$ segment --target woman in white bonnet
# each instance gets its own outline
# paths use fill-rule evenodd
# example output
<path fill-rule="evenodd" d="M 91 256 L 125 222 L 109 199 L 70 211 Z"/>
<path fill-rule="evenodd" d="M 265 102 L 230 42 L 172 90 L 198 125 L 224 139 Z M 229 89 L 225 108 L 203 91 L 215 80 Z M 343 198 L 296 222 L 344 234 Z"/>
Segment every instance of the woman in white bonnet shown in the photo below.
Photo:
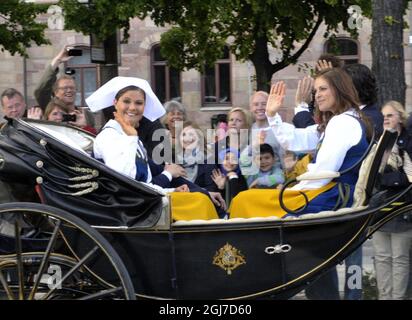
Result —
<path fill-rule="evenodd" d="M 97 136 L 94 145 L 94 158 L 101 159 L 108 166 L 117 171 L 137 180 L 167 189 L 162 191 L 178 191 L 182 192 L 197 191 L 208 194 L 216 205 L 220 207 L 225 207 L 224 201 L 218 193 L 210 193 L 183 178 L 186 174 L 184 169 L 180 166 L 175 164 L 157 165 L 151 160 L 138 136 L 139 122 L 143 116 L 153 121 L 161 117 L 165 112 L 164 108 L 146 81 L 138 78 L 116 77 L 94 92 L 86 101 L 92 111 L 114 105 L 115 109 L 113 120 L 109 120 Z"/>

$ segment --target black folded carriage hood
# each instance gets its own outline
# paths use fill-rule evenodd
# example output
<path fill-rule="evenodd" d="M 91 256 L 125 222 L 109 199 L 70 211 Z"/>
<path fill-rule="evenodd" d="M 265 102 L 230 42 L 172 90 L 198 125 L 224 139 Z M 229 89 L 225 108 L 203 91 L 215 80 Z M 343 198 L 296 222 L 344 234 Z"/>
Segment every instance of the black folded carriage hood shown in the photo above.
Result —
<path fill-rule="evenodd" d="M 43 131 L 31 125 L 29 121 L 9 119 L 0 131 L 0 180 L 6 183 L 23 183 L 32 188 L 37 186 L 45 203 L 60 208 L 76 215 L 92 225 L 101 226 L 124 227 L 150 227 L 156 224 L 160 217 L 162 209 L 162 196 L 155 191 L 136 181 L 114 171 L 95 159 L 65 144 Z"/>

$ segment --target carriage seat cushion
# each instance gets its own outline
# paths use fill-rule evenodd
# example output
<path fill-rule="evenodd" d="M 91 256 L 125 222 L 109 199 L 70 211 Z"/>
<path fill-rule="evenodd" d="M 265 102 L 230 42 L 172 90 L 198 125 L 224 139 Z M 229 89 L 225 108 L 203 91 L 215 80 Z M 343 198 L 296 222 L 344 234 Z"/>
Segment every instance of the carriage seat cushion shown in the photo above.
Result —
<path fill-rule="evenodd" d="M 172 217 L 174 221 L 183 220 L 187 220 L 200 219 L 205 220 L 218 219 L 218 215 L 216 210 L 211 200 L 205 194 L 198 192 L 170 192 L 171 207 Z"/>

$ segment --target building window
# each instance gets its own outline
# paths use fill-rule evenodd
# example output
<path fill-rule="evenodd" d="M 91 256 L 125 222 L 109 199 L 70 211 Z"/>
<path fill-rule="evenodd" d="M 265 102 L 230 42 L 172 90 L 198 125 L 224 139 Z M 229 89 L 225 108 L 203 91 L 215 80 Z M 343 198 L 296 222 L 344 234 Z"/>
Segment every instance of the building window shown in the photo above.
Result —
<path fill-rule="evenodd" d="M 359 62 L 359 53 L 358 44 L 355 40 L 348 38 L 337 38 L 332 41 L 330 40 L 326 42 L 325 47 L 325 52 L 328 53 L 333 54 L 345 61 L 345 64 L 351 64 Z"/>
<path fill-rule="evenodd" d="M 167 61 L 161 54 L 160 49 L 160 45 L 154 45 L 151 51 L 152 81 L 152 87 L 159 100 L 163 103 L 170 100 L 176 100 L 181 102 L 181 82 L 180 73 L 178 70 L 168 66 Z"/>
<path fill-rule="evenodd" d="M 82 49 L 82 56 L 75 56 L 69 60 L 66 64 L 66 73 L 71 75 L 75 78 L 77 90 L 75 104 L 79 106 L 86 106 L 85 99 L 93 93 L 99 86 L 100 82 L 98 69 L 98 65 L 91 62 L 90 55 L 90 51 L 89 47 L 81 46 L 76 46 L 76 49 Z"/>
<path fill-rule="evenodd" d="M 231 64 L 229 48 L 225 47 L 223 55 L 221 59 L 217 60 L 214 66 L 209 68 L 206 68 L 205 72 L 202 76 L 202 97 L 203 105 L 212 104 L 225 104 L 230 105 L 232 100 L 231 95 Z"/>

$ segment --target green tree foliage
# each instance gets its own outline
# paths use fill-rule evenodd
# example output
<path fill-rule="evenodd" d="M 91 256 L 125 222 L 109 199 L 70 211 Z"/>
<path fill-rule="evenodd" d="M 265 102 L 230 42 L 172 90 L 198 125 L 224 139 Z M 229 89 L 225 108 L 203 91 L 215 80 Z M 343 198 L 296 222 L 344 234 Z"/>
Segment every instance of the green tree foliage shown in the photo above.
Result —
<path fill-rule="evenodd" d="M 129 23 L 130 19 L 136 17 L 143 18 L 147 15 L 142 6 L 145 2 L 137 0 L 124 0 L 120 1 L 106 0 L 90 0 L 87 2 L 75 0 L 60 0 L 58 4 L 64 9 L 65 23 L 65 29 L 78 31 L 87 34 L 95 34 L 101 42 L 115 33 L 117 29 L 123 29 L 123 41 L 128 41 L 130 24 Z"/>
<path fill-rule="evenodd" d="M 45 36 L 44 31 L 47 27 L 48 24 L 36 22 L 36 18 L 39 14 L 47 12 L 47 5 L 40 5 L 32 3 L 28 3 L 22 0 L 2 0 L 0 3 L 0 45 L 1 51 L 7 50 L 13 55 L 17 53 L 27 57 L 26 48 L 31 46 L 34 41 L 38 45 L 47 44 L 49 43 Z"/>
<path fill-rule="evenodd" d="M 342 23 L 343 27 L 352 33 L 356 33 L 356 29 L 349 29 L 348 25 L 349 15 L 347 10 L 350 5 L 359 5 L 366 14 L 370 11 L 370 0 L 230 0 L 130 0 L 114 2 L 109 0 L 94 0 L 86 7 L 77 3 L 76 0 L 61 0 L 66 13 L 67 27 L 88 33 L 96 33 L 103 38 L 117 27 L 124 28 L 126 35 L 129 27 L 129 19 L 136 16 L 142 18 L 150 15 L 156 24 L 160 26 L 169 25 L 173 27 L 162 35 L 161 44 L 162 53 L 171 65 L 181 70 L 185 68 L 195 68 L 201 71 L 205 65 L 211 65 L 222 55 L 225 44 L 229 44 L 231 52 L 241 61 L 251 60 L 255 66 L 258 89 L 268 90 L 272 75 L 292 63 L 296 63 L 301 54 L 305 51 L 323 21 L 327 27 L 328 36 Z M 275 61 L 271 61 L 269 57 L 270 46 L 277 52 Z"/>

